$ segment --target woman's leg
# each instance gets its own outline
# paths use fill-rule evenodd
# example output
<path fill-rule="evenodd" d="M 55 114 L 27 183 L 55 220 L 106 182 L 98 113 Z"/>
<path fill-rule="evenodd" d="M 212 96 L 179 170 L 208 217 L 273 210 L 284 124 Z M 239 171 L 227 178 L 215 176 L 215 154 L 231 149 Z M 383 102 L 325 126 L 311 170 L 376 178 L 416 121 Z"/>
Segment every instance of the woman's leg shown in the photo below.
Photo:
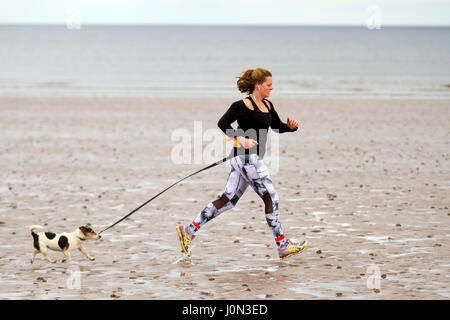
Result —
<path fill-rule="evenodd" d="M 230 209 L 234 207 L 242 196 L 248 186 L 247 182 L 241 175 L 238 170 L 234 168 L 232 163 L 231 171 L 227 180 L 225 190 L 222 196 L 216 200 L 208 204 L 192 222 L 192 223 L 187 226 L 187 233 L 192 236 L 193 235 L 205 224 L 209 221 L 220 215 L 221 213 Z"/>
<path fill-rule="evenodd" d="M 243 162 L 241 158 L 237 158 L 237 163 L 238 169 L 255 191 L 262 199 L 265 205 L 265 215 L 267 223 L 274 236 L 278 249 L 284 249 L 287 245 L 288 240 L 284 235 L 281 226 L 279 208 L 279 197 L 274 187 L 267 168 L 262 159 L 261 159 L 256 155 L 249 155 Z"/>

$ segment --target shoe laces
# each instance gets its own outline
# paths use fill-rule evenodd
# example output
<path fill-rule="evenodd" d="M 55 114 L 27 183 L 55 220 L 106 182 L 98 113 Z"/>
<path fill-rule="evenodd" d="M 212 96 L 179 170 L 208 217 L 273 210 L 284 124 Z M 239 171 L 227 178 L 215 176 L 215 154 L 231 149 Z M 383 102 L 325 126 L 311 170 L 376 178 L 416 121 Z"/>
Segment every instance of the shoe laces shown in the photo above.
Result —
<path fill-rule="evenodd" d="M 293 241 L 292 241 L 288 239 L 288 241 L 287 245 L 286 250 L 288 250 L 288 252 L 292 252 L 299 251 L 301 248 L 301 244 L 299 242 Z"/>

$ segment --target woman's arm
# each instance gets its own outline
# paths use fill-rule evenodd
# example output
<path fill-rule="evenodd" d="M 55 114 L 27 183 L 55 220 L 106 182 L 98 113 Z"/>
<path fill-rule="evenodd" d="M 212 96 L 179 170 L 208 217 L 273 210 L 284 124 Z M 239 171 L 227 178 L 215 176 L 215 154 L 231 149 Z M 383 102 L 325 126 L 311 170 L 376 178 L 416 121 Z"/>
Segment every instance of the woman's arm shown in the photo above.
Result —
<path fill-rule="evenodd" d="M 270 106 L 271 106 L 270 111 L 272 116 L 272 120 L 271 127 L 274 130 L 278 130 L 279 133 L 290 132 L 294 132 L 298 130 L 298 122 L 294 119 L 292 119 L 288 118 L 287 123 L 282 122 L 278 114 L 275 110 L 273 105 L 270 101 L 265 99 L 265 101 L 269 102 Z"/>
<path fill-rule="evenodd" d="M 238 135 L 238 131 L 237 131 L 231 127 L 231 123 L 232 123 L 238 119 L 240 112 L 240 107 L 241 109 L 240 103 L 243 103 L 243 101 L 238 101 L 233 103 L 223 116 L 219 119 L 218 124 L 219 128 L 229 137 L 235 139 L 242 146 L 246 149 L 248 149 L 253 147 L 258 144 L 255 140 L 246 138 L 242 136 Z"/>
<path fill-rule="evenodd" d="M 231 126 L 231 123 L 235 122 L 238 118 L 239 114 L 239 102 L 234 102 L 221 118 L 219 120 L 217 124 L 220 129 L 229 137 L 234 139 L 237 135 L 237 131 Z"/>

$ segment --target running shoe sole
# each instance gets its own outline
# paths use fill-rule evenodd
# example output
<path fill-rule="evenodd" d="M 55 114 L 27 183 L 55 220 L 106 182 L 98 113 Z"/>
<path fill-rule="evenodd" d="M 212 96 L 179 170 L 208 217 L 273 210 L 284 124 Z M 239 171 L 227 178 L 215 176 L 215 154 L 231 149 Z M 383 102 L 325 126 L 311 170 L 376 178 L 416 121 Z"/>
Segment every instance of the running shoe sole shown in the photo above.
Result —
<path fill-rule="evenodd" d="M 184 244 L 184 240 L 183 233 L 180 227 L 181 226 L 176 226 L 177 235 L 178 235 L 180 241 L 180 245 L 183 253 L 184 253 L 190 256 L 191 252 L 187 250 L 186 246 Z"/>

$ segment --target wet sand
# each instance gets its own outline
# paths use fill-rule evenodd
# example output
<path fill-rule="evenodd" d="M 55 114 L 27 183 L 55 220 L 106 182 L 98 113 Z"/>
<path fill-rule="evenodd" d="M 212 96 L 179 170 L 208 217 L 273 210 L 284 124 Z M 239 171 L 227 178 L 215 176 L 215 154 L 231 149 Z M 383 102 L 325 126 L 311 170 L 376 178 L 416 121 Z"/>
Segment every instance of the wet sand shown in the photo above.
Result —
<path fill-rule="evenodd" d="M 449 130 L 450 102 L 443 100 L 297 99 L 293 100 L 272 99 L 282 119 L 292 115 L 302 123 L 301 133 L 280 135 L 280 170 L 272 175 L 280 200 L 281 221 L 286 236 L 301 240 L 308 239 L 310 244 L 307 251 L 286 261 L 278 260 L 275 244 L 264 217 L 262 202 L 250 188 L 234 209 L 224 213 L 201 229 L 195 242 L 191 261 L 178 261 L 182 256 L 175 230 L 177 224 L 188 223 L 211 201 L 223 191 L 229 168 L 227 163 L 197 175 L 168 191 L 122 223 L 104 233 L 102 240 L 85 242 L 85 247 L 97 260 L 89 261 L 79 252 L 72 252 L 72 262 L 65 264 L 61 252 L 49 252 L 58 262 L 52 265 L 39 254 L 34 264 L 29 264 L 33 248 L 28 226 L 38 224 L 53 232 L 73 231 L 77 226 L 90 222 L 96 230 L 100 230 L 124 215 L 172 183 L 207 164 L 174 165 L 170 157 L 174 144 L 169 135 L 178 127 L 193 132 L 194 121 L 202 121 L 203 129 L 216 128 L 216 122 L 232 101 L 223 99 L 37 98 L 0 98 L 0 175 L 3 182 L 0 186 L 0 299 L 450 299 L 450 209 Z"/>

